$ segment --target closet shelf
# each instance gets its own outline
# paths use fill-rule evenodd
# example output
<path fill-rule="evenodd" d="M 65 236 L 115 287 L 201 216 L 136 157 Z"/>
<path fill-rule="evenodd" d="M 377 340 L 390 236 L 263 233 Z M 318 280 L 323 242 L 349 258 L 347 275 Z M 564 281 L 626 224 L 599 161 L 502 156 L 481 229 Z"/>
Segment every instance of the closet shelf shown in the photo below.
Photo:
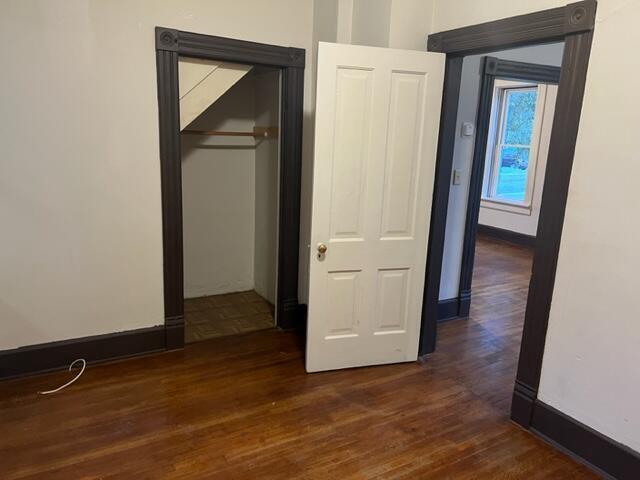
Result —
<path fill-rule="evenodd" d="M 277 138 L 278 134 L 278 127 L 254 127 L 253 132 L 225 131 L 190 130 L 184 130 L 180 133 L 190 135 L 217 136 L 232 136 L 262 138 Z"/>

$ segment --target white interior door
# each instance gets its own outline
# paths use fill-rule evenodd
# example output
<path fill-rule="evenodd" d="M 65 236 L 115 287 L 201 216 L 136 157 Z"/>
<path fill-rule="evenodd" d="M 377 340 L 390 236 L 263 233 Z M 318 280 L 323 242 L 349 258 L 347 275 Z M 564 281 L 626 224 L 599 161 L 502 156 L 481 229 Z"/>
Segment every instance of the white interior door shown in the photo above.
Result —
<path fill-rule="evenodd" d="M 444 55 L 373 47 L 320 43 L 318 61 L 309 301 L 306 366 L 308 372 L 416 360 L 417 356 L 428 237 L 444 71 Z"/>

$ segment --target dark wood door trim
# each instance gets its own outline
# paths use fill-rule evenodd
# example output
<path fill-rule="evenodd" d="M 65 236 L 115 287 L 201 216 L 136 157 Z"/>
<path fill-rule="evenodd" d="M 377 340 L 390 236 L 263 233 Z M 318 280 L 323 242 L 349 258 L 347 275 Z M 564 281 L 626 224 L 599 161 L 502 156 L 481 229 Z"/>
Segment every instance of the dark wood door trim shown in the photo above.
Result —
<path fill-rule="evenodd" d="M 464 317 L 468 316 L 471 302 L 472 294 L 471 288 L 475 254 L 475 248 L 481 200 L 486 154 L 495 80 L 498 78 L 529 81 L 543 83 L 558 84 L 560 76 L 560 68 L 552 66 L 513 61 L 487 56 L 482 58 L 481 67 L 481 78 L 478 107 L 476 119 L 476 131 L 465 222 L 465 230 L 463 244 L 461 269 L 459 285 L 459 298 L 465 300 L 461 305 L 459 316 Z"/>
<path fill-rule="evenodd" d="M 521 385 L 534 390 L 537 396 L 546 336 L 568 194 L 569 185 L 579 125 L 593 32 L 589 31 L 566 36 L 564 53 L 550 142 L 536 241 L 531 281 L 529 291 L 516 382 L 516 386 Z M 514 393 L 514 404 L 521 397 L 517 387 Z M 526 417 L 530 420 L 531 410 Z"/>
<path fill-rule="evenodd" d="M 176 52 L 181 56 L 218 60 L 283 68 L 295 67 L 305 69 L 305 50 L 300 48 L 279 46 L 210 35 L 188 32 L 162 27 L 156 27 L 155 31 L 156 37 L 156 50 Z"/>
<path fill-rule="evenodd" d="M 474 25 L 432 34 L 428 36 L 427 45 L 428 51 L 445 53 L 449 55 L 458 55 L 463 56 L 540 43 L 546 43 L 564 40 L 567 35 L 583 33 L 592 31 L 594 27 L 597 2 L 593 0 L 587 0 L 569 4 L 565 6 L 507 18 Z"/>
<path fill-rule="evenodd" d="M 483 74 L 498 78 L 529 81 L 539 83 L 559 84 L 561 67 L 509 60 L 500 59 L 495 57 L 487 56 L 484 57 Z"/>
<path fill-rule="evenodd" d="M 303 309 L 298 303 L 299 230 L 304 67 L 305 63 L 305 50 L 180 31 L 156 26 L 156 49 L 158 92 L 163 230 L 164 296 L 166 342 L 168 349 L 181 348 L 184 344 L 182 195 L 180 130 L 179 125 L 178 57 L 184 56 L 277 67 L 282 71 L 279 219 L 277 294 L 277 312 L 278 326 L 285 328 L 295 327 Z"/>
<path fill-rule="evenodd" d="M 511 414 L 512 419 L 528 429 L 530 425 L 540 379 L 542 360 L 569 184 L 586 78 L 597 4 L 595 0 L 587 0 L 558 8 L 438 33 L 428 36 L 428 50 L 446 53 L 448 63 L 454 58 L 505 48 L 565 40 L 565 45 L 559 83 L 558 96 L 551 137 L 535 250 L 532 277 L 530 286 Z M 421 354 L 432 352 L 435 346 L 437 323 L 437 304 L 444 243 L 442 239 L 446 223 L 446 215 L 436 209 L 443 207 L 434 201 L 429 246 L 421 336 Z M 434 199 L 448 195 L 452 161 L 452 150 L 446 142 L 439 142 Z M 440 138 L 455 138 L 457 107 L 459 90 L 445 90 L 440 128 Z"/>
<path fill-rule="evenodd" d="M 420 355 L 433 352 L 435 348 L 437 331 L 436 321 L 426 321 L 426 319 L 433 320 L 438 318 L 439 289 L 442 268 L 446 221 L 451 173 L 453 161 L 458 101 L 460 89 L 463 59 L 447 56 L 445 67 L 443 94 L 435 171 L 435 184 L 433 193 L 432 206 L 428 244 L 428 252 L 422 310 L 422 314 L 419 349 Z"/>

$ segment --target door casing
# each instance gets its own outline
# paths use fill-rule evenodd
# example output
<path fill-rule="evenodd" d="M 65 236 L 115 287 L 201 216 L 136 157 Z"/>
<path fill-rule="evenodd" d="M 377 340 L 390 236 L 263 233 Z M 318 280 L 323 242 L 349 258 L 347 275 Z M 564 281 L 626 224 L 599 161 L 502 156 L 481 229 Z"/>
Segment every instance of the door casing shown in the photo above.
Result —
<path fill-rule="evenodd" d="M 279 328 L 300 327 L 305 310 L 298 302 L 298 278 L 301 166 L 304 68 L 305 64 L 305 49 L 271 45 L 181 31 L 163 27 L 156 27 L 155 34 L 159 119 L 163 236 L 164 301 L 166 349 L 175 349 L 184 347 L 183 235 L 182 210 L 181 153 L 179 116 L 178 59 L 181 56 L 266 66 L 281 69 L 281 91 L 279 199 L 276 316 Z"/>
<path fill-rule="evenodd" d="M 540 213 L 531 280 L 528 296 L 521 347 L 511 409 L 511 419 L 526 428 L 530 427 L 535 410 L 550 309 L 572 165 L 574 156 L 594 27 L 597 1 L 588 0 L 561 7 L 437 33 L 428 36 L 427 51 L 446 53 L 445 79 L 437 158 L 421 328 L 420 355 L 435 351 L 437 330 L 437 313 L 448 199 L 453 158 L 453 145 L 456 135 L 456 121 L 463 57 L 508 48 L 561 41 L 565 42 Z"/>

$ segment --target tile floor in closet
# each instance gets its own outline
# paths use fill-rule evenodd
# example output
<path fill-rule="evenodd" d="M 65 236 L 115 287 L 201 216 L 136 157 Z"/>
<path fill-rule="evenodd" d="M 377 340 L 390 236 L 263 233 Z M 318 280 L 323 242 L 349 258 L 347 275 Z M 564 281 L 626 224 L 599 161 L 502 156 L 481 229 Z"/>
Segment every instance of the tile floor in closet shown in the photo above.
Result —
<path fill-rule="evenodd" d="M 212 338 L 238 334 L 274 327 L 273 306 L 265 299 L 253 290 L 248 291 L 186 299 L 184 303 L 185 321 L 185 343 L 192 343 Z"/>

